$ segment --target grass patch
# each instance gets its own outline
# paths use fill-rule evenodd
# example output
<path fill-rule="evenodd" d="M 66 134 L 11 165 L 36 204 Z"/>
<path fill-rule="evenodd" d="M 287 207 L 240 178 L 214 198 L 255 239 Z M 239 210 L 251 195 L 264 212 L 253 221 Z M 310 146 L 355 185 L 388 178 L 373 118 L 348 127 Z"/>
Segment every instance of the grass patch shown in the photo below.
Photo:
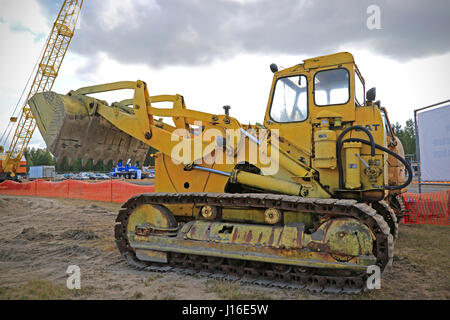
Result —
<path fill-rule="evenodd" d="M 39 280 L 32 280 L 18 287 L 0 287 L 0 300 L 50 300 L 73 299 L 80 297 L 85 297 L 91 294 L 95 291 L 93 287 L 86 287 L 79 290 L 71 290 L 62 285 L 56 285 L 49 281 Z"/>
<path fill-rule="evenodd" d="M 100 236 L 100 238 L 90 241 L 89 244 L 92 247 L 103 251 L 110 252 L 118 252 L 118 251 L 117 247 L 113 238 L 101 238 Z"/>
<path fill-rule="evenodd" d="M 382 279 L 381 290 L 373 290 L 360 296 L 363 299 L 450 299 L 450 274 L 448 271 L 448 263 L 450 260 L 450 235 L 448 226 L 428 225 L 409 225 L 401 224 L 399 228 L 399 235 L 394 249 L 393 272 L 388 273 Z"/>

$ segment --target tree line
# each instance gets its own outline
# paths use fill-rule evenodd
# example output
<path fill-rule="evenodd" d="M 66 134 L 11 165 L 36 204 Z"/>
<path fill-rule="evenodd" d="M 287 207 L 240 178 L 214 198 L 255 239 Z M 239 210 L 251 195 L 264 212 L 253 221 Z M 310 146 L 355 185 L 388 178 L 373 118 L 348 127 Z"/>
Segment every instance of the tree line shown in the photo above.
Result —
<path fill-rule="evenodd" d="M 402 144 L 404 149 L 405 155 L 413 155 L 416 160 L 416 142 L 415 127 L 413 119 L 408 119 L 404 128 L 398 122 L 393 125 L 394 134 L 398 137 Z"/>

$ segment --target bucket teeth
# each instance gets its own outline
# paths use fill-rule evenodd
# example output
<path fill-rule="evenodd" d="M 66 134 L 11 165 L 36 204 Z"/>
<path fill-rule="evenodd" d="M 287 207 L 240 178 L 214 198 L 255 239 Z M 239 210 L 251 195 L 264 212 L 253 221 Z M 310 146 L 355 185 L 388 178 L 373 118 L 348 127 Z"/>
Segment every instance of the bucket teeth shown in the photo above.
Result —
<path fill-rule="evenodd" d="M 93 159 L 94 164 L 103 159 L 108 163 L 111 158 L 116 164 L 118 160 L 126 161 L 131 158 L 133 163 L 137 161 L 142 165 L 149 147 L 148 145 L 120 130 L 98 114 L 90 115 L 86 96 L 66 96 L 57 94 L 53 92 L 45 92 L 34 95 L 29 101 L 30 108 L 36 120 L 37 125 L 51 153 L 62 161 L 65 156 L 69 159 L 69 163 L 73 164 L 75 160 L 81 158 L 84 165 L 88 159 Z"/>

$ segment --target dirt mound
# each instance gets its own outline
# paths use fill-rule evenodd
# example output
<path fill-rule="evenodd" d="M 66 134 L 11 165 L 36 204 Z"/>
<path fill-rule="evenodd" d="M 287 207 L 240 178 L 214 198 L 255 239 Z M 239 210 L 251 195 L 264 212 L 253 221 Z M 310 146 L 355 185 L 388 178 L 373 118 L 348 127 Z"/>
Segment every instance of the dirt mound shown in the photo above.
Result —
<path fill-rule="evenodd" d="M 61 234 L 61 238 L 63 239 L 82 240 L 92 240 L 100 238 L 94 233 L 90 231 L 84 230 L 67 230 Z"/>
<path fill-rule="evenodd" d="M 88 247 L 84 247 L 76 245 L 71 245 L 73 246 L 65 246 L 54 251 L 54 253 L 58 254 L 59 255 L 69 256 L 78 255 L 85 255 L 90 256 L 96 253 L 98 251 L 96 250 Z"/>
<path fill-rule="evenodd" d="M 53 238 L 54 237 L 52 234 L 48 233 L 42 233 L 44 232 L 39 233 L 34 227 L 29 227 L 31 228 L 24 228 L 20 234 L 16 236 L 16 239 L 24 239 L 30 241 L 35 241 L 48 240 Z"/>
<path fill-rule="evenodd" d="M 109 211 L 104 208 L 95 204 L 93 204 L 89 206 L 80 207 L 84 211 L 82 212 L 88 214 L 97 213 L 106 213 Z"/>
<path fill-rule="evenodd" d="M 4 248 L 0 249 L 0 261 L 5 262 L 16 261 L 14 262 L 24 261 L 28 259 L 30 259 L 26 254 L 22 252 L 18 252 L 17 250 L 10 248 L 2 249 Z"/>

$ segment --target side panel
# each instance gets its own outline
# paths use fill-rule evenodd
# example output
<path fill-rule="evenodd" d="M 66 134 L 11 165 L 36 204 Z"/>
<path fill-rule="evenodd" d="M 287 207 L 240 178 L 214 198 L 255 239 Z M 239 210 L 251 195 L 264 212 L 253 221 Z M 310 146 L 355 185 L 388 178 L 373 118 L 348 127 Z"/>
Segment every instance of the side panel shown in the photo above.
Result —
<path fill-rule="evenodd" d="M 360 107 L 356 108 L 356 118 L 355 125 L 360 125 L 366 128 L 372 135 L 376 144 L 383 146 L 386 146 L 386 135 L 380 111 L 377 106 L 372 106 L 368 107 Z M 380 167 L 384 172 L 378 177 L 376 182 L 370 181 L 364 171 L 365 167 L 360 163 L 360 171 L 362 186 L 363 189 L 372 189 L 373 185 L 380 186 L 387 184 L 388 178 L 387 155 L 385 152 L 375 149 L 375 159 L 379 159 L 381 163 Z M 370 157 L 370 146 L 363 144 L 361 151 L 361 156 L 367 163 Z M 362 132 L 353 131 L 350 136 L 368 140 L 368 138 L 366 134 Z"/>
<path fill-rule="evenodd" d="M 185 171 L 183 165 L 174 163 L 170 157 L 161 153 L 157 153 L 155 161 L 155 192 L 223 192 L 229 177 L 198 170 Z M 213 165 L 214 169 L 231 172 L 231 169 L 225 169 L 219 165 Z M 212 167 L 205 165 L 201 165 L 205 167 Z"/>

